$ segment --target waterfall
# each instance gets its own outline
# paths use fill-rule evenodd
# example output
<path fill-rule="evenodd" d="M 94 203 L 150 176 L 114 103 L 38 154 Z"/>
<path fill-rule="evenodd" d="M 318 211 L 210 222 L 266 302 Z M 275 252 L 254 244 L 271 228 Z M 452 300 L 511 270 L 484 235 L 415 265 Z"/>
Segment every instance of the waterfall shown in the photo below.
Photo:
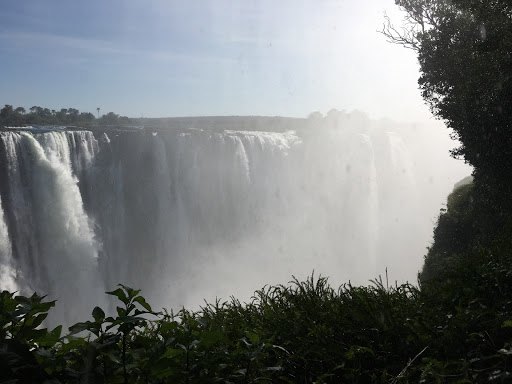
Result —
<path fill-rule="evenodd" d="M 5 222 L 4 215 L 1 198 L 0 199 L 0 290 L 8 290 L 12 292 L 17 290 L 16 277 L 15 272 L 13 268 L 12 251 L 8 231 L 7 226 Z"/>
<path fill-rule="evenodd" d="M 367 208 L 366 224 L 367 230 L 366 240 L 368 243 L 368 259 L 367 268 L 375 274 L 377 274 L 376 264 L 377 258 L 377 245 L 379 238 L 379 200 L 377 172 L 375 163 L 376 159 L 372 141 L 369 135 L 365 134 L 361 134 L 363 145 L 366 146 L 367 156 L 367 178 L 362 183 L 367 190 L 367 202 L 362 204 Z"/>
<path fill-rule="evenodd" d="M 418 217 L 433 217 L 437 212 L 427 211 L 424 203 L 433 199 L 444 200 L 444 193 L 434 197 L 417 176 L 415 161 L 421 154 L 409 152 L 407 143 L 399 133 L 375 128 L 363 120 L 359 127 L 344 127 L 345 122 L 316 131 L 288 131 L 284 132 L 201 129 L 90 132 L 85 130 L 0 131 L 0 280 L 2 288 L 19 289 L 25 293 L 36 291 L 59 301 L 54 317 L 67 323 L 85 319 L 95 305 L 108 306 L 102 293 L 122 283 L 141 289 L 155 307 L 199 306 L 203 301 L 233 295 L 247 299 L 253 291 L 267 284 L 287 282 L 291 276 L 304 277 L 314 271 L 330 276 L 334 284 L 346 282 L 365 283 L 389 267 L 412 281 L 420 265 L 432 226 L 428 219 L 419 231 Z M 447 192 L 453 183 L 447 181 Z"/>
<path fill-rule="evenodd" d="M 83 133 L 65 132 L 52 132 L 36 135 L 24 132 L 3 135 L 9 178 L 9 200 L 6 205 L 14 217 L 12 221 L 14 241 L 16 245 L 15 268 L 19 270 L 27 290 L 33 290 L 50 295 L 49 298 L 58 300 L 57 310 L 53 311 L 53 316 L 64 321 L 71 321 L 89 314 L 90 296 L 101 299 L 103 291 L 97 273 L 97 247 L 88 217 L 85 212 L 77 178 L 72 170 L 70 142 L 80 137 Z"/>

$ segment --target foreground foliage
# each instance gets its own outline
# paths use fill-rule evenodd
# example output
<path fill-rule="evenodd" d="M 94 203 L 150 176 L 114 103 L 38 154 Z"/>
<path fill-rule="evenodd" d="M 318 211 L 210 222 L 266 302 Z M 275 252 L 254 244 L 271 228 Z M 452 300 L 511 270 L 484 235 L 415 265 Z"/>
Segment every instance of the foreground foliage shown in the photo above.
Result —
<path fill-rule="evenodd" d="M 256 292 L 251 302 L 243 304 L 236 300 L 209 304 L 197 312 L 182 310 L 175 314 L 154 312 L 138 291 L 122 285 L 108 294 L 117 297 L 120 303 L 115 317 L 107 317 L 102 309 L 95 307 L 90 320 L 72 325 L 64 335 L 60 326 L 50 331 L 40 327 L 55 302 L 45 302 L 41 296 L 22 297 L 5 291 L 0 294 L 0 383 L 109 383 L 336 383 L 343 382 L 376 383 L 507 382 L 512 376 L 512 271 L 509 254 L 499 256 L 482 250 L 446 267 L 446 283 L 426 284 L 419 289 L 409 284 L 386 287 L 380 279 L 367 288 L 344 285 L 337 290 L 330 287 L 325 278 L 311 278 L 302 282 L 295 279 L 289 286 L 270 286 Z"/>

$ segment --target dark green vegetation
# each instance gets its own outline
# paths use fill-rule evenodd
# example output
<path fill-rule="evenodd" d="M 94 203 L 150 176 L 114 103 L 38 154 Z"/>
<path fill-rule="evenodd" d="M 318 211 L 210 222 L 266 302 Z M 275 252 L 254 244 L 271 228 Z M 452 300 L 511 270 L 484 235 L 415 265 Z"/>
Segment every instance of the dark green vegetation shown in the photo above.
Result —
<path fill-rule="evenodd" d="M 481 173 L 493 178 L 505 177 L 507 182 L 512 164 L 512 138 L 510 134 L 512 109 L 512 4 L 507 0 L 396 0 L 396 4 L 406 12 L 407 20 L 403 30 L 398 31 L 389 23 L 383 32 L 393 41 L 402 44 L 417 51 L 421 72 L 419 85 L 425 100 L 430 106 L 434 115 L 445 121 L 448 127 L 454 129 L 454 136 L 460 140 L 462 145 L 453 152 L 455 156 L 461 156 Z"/>
<path fill-rule="evenodd" d="M 388 18 L 382 31 L 390 41 L 403 45 L 417 51 L 421 72 L 418 83 L 424 99 L 429 105 L 434 115 L 445 122 L 453 131 L 454 138 L 460 140 L 461 146 L 452 151 L 453 155 L 464 159 L 475 168 L 475 197 L 496 215 L 501 216 L 503 211 L 512 211 L 509 196 L 512 192 L 512 179 L 510 175 L 512 167 L 512 6 L 509 0 L 395 0 L 396 4 L 404 11 L 406 16 L 404 26 L 395 28 Z"/>
<path fill-rule="evenodd" d="M 78 125 L 86 127 L 94 125 L 129 125 L 132 123 L 128 117 L 118 115 L 112 112 L 110 112 L 98 118 L 93 114 L 89 112 L 81 112 L 75 108 L 63 109 L 59 111 L 52 110 L 37 106 L 32 106 L 28 112 L 22 107 L 13 108 L 13 105 L 5 105 L 0 111 L 0 127 L 16 126 L 17 127 L 25 125 Z"/>
<path fill-rule="evenodd" d="M 444 280 L 443 272 L 444 274 L 445 265 L 454 254 L 468 252 L 474 247 L 473 240 L 478 238 L 479 227 L 476 225 L 475 214 L 475 208 L 473 202 L 473 183 L 457 187 L 449 196 L 446 209 L 443 209 L 438 219 L 437 225 L 434 231 L 434 241 L 428 252 L 421 276 L 422 280 L 429 280 L 433 279 Z"/>
<path fill-rule="evenodd" d="M 102 309 L 94 307 L 91 320 L 73 325 L 62 337 L 62 326 L 53 330 L 37 329 L 55 302 L 44 302 L 40 296 L 20 297 L 4 291 L 0 296 L 0 382 L 17 383 L 39 383 L 49 379 L 63 383 L 314 383 L 333 383 L 348 382 L 373 383 L 506 382 L 511 379 L 512 329 L 511 306 L 512 272 L 509 260 L 481 252 L 477 262 L 485 261 L 477 274 L 472 264 L 477 260 L 466 260 L 447 268 L 445 283 L 418 288 L 408 285 L 385 287 L 380 280 L 368 287 L 343 286 L 336 291 L 323 278 L 292 282 L 290 286 L 268 287 L 256 292 L 251 303 L 242 304 L 235 299 L 225 303 L 208 304 L 198 313 L 183 310 L 175 314 L 155 313 L 138 292 L 124 286 L 108 293 L 120 299 L 116 317 L 107 317 Z"/>

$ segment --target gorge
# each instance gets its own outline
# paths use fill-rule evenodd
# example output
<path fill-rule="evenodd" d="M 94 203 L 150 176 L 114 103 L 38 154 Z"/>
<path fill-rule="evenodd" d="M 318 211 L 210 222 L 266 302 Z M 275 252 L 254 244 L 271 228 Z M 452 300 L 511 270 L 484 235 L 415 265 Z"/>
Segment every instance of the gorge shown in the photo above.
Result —
<path fill-rule="evenodd" d="M 448 139 L 441 144 L 433 129 L 372 120 L 361 114 L 338 114 L 319 119 L 244 120 L 240 118 L 184 119 L 178 127 L 91 128 L 35 127 L 0 131 L 0 278 L 2 289 L 44 293 L 60 302 L 52 316 L 68 323 L 87 317 L 94 305 L 106 305 L 103 293 L 121 283 L 141 289 L 154 308 L 197 307 L 207 300 L 234 295 L 248 300 L 252 292 L 266 284 L 285 283 L 294 275 L 301 277 L 314 273 L 330 276 L 332 283 L 364 283 L 389 269 L 392 279 L 415 281 L 431 236 L 433 222 L 452 185 L 470 171 L 447 155 Z"/>

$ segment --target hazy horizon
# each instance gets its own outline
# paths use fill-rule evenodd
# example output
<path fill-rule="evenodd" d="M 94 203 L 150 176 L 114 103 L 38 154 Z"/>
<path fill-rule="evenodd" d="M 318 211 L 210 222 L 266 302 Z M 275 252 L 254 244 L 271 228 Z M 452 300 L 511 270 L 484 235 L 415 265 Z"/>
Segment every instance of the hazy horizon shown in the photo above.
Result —
<path fill-rule="evenodd" d="M 98 106 L 102 113 L 113 112 L 131 117 L 239 116 L 272 116 L 305 117 L 316 110 L 324 114 L 331 109 L 362 110 L 374 119 L 388 118 L 398 121 L 431 121 L 432 117 L 417 88 L 418 66 L 414 52 L 388 43 L 380 33 L 385 11 L 399 22 L 400 18 L 393 0 L 302 2 L 283 1 L 277 4 L 266 1 L 251 4 L 226 1 L 200 3 L 155 1 L 144 3 L 114 1 L 106 3 L 96 0 L 85 2 L 62 3 L 55 0 L 42 2 L 31 1 L 6 3 L 0 18 L 0 51 L 3 57 L 0 67 L 5 79 L 0 94 L 0 103 L 28 107 L 38 105 L 57 110 L 72 107 L 95 113 Z"/>

